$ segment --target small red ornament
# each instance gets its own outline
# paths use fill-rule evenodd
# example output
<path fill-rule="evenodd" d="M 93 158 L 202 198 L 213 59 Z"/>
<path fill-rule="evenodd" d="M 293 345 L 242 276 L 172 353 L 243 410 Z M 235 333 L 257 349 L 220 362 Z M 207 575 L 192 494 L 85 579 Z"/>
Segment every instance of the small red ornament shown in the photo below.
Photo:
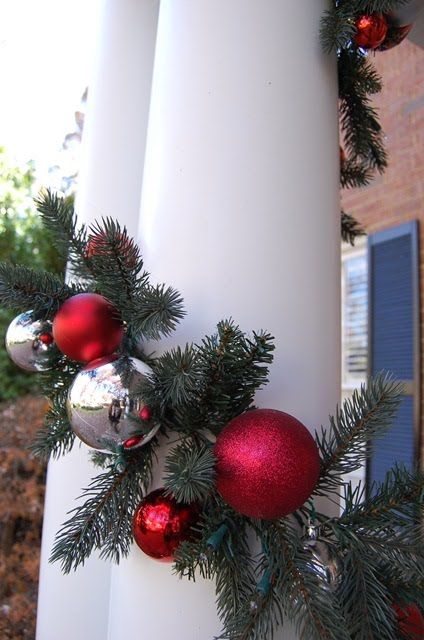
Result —
<path fill-rule="evenodd" d="M 120 345 L 123 334 L 123 325 L 118 311 L 110 301 L 100 295 L 92 293 L 83 293 L 74 296 L 65 301 L 57 313 L 53 321 L 53 337 L 60 351 L 73 360 L 87 362 L 112 354 Z"/>
<path fill-rule="evenodd" d="M 172 562 L 175 550 L 184 541 L 191 539 L 194 535 L 192 529 L 199 519 L 199 506 L 195 503 L 190 504 L 178 503 L 173 497 L 165 496 L 165 489 L 158 489 L 147 495 L 136 509 L 133 519 L 133 532 L 135 541 L 142 551 L 151 557 L 166 562 Z"/>
<path fill-rule="evenodd" d="M 140 444 L 143 439 L 143 438 L 142 434 L 138 436 L 133 436 L 129 438 L 123 442 L 123 447 L 127 449 L 132 448 Z"/>
<path fill-rule="evenodd" d="M 42 333 L 42 334 L 38 336 L 38 340 L 45 345 L 47 345 L 47 346 L 52 344 L 54 340 L 52 334 L 48 333 Z"/>
<path fill-rule="evenodd" d="M 354 37 L 355 44 L 364 49 L 377 49 L 383 42 L 386 36 L 388 28 L 387 20 L 383 15 L 375 14 L 369 15 L 361 15 L 355 22 L 355 24 L 357 31 Z"/>
<path fill-rule="evenodd" d="M 146 406 L 143 406 L 139 413 L 139 416 L 141 420 L 145 421 L 149 421 L 152 417 L 152 413 L 151 409 L 148 405 L 144 405 Z"/>
<path fill-rule="evenodd" d="M 87 243 L 85 252 L 86 258 L 90 259 L 100 254 L 104 253 L 108 245 L 104 244 L 107 237 L 106 232 L 101 232 L 90 237 Z M 132 239 L 123 234 L 119 234 L 118 239 L 121 244 L 124 251 L 127 251 L 133 244 Z M 135 256 L 129 259 L 126 266 L 130 268 L 134 268 L 136 264 Z"/>
<path fill-rule="evenodd" d="M 385 51 L 393 48 L 399 44 L 407 37 L 411 30 L 414 24 L 405 25 L 403 26 L 399 26 L 391 25 L 389 21 L 389 25 L 385 39 L 382 43 L 378 48 L 379 51 Z"/>
<path fill-rule="evenodd" d="M 395 603 L 392 605 L 397 617 L 399 630 L 403 638 L 410 640 L 423 640 L 424 636 L 424 617 L 417 605 L 413 603 L 400 605 Z"/>
<path fill-rule="evenodd" d="M 318 479 L 320 467 L 320 458 L 314 439 L 304 425 L 291 415 L 280 411 L 268 409 L 257 409 L 245 413 L 231 420 L 218 437 L 214 449 L 217 460 L 216 472 L 217 476 L 216 484 L 219 492 L 225 501 L 238 512 L 251 517 L 266 519 L 280 518 L 296 510 L 306 501 L 312 492 Z"/>

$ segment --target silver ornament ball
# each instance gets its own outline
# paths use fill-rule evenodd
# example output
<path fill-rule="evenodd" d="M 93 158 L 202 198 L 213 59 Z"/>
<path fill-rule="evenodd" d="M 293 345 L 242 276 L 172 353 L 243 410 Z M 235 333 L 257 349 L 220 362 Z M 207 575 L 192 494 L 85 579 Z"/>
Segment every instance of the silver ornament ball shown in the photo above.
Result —
<path fill-rule="evenodd" d="M 322 540 L 317 540 L 314 544 L 307 547 L 311 555 L 310 568 L 315 573 L 332 589 L 336 589 L 341 578 L 342 568 L 342 562 L 338 555 L 333 550 L 331 546 Z"/>
<path fill-rule="evenodd" d="M 139 420 L 140 414 L 146 406 L 139 394 L 140 385 L 152 374 L 151 368 L 139 359 L 113 356 L 109 356 L 91 362 L 78 373 L 68 393 L 67 410 L 71 426 L 76 435 L 89 446 L 101 451 L 109 451 L 115 453 L 122 449 L 131 449 L 146 444 L 156 433 L 160 426 L 151 419 Z"/>
<path fill-rule="evenodd" d="M 49 357 L 56 348 L 52 336 L 52 323 L 47 320 L 34 320 L 33 310 L 30 310 L 19 315 L 12 321 L 7 330 L 5 340 L 6 349 L 11 360 L 18 366 L 26 371 L 37 372 L 41 372 L 50 370 Z"/>

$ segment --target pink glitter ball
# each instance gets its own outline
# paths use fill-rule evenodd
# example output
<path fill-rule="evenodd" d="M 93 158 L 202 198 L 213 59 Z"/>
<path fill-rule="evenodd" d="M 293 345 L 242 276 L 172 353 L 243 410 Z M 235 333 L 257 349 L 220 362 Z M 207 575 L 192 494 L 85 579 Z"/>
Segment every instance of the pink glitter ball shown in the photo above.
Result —
<path fill-rule="evenodd" d="M 282 517 L 296 510 L 309 498 L 317 482 L 320 469 L 320 460 L 317 446 L 313 438 L 305 426 L 293 416 L 280 411 L 269 409 L 258 409 L 244 413 L 229 422 L 218 437 L 214 450 L 217 458 L 217 488 L 223 499 L 235 510 L 247 516 L 264 519 L 274 519 Z"/>

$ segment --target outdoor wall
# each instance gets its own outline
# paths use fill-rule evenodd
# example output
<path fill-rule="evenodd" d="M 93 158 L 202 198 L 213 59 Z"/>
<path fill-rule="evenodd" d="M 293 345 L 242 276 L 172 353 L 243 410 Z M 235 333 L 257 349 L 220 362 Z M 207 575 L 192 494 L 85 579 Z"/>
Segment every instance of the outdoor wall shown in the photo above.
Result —
<path fill-rule="evenodd" d="M 368 187 L 344 191 L 342 195 L 343 207 L 357 219 L 365 228 L 367 232 L 373 232 L 416 219 L 420 220 L 420 271 L 421 293 L 421 354 L 424 349 L 423 305 L 424 301 L 424 49 L 406 40 L 402 45 L 383 53 L 376 54 L 372 60 L 383 79 L 383 91 L 375 99 L 374 104 L 378 108 L 381 120 L 386 136 L 386 143 L 389 156 L 389 165 L 384 175 L 376 177 Z M 421 356 L 421 415 L 424 415 L 424 373 L 423 360 Z M 424 436 L 421 439 L 424 446 Z"/>

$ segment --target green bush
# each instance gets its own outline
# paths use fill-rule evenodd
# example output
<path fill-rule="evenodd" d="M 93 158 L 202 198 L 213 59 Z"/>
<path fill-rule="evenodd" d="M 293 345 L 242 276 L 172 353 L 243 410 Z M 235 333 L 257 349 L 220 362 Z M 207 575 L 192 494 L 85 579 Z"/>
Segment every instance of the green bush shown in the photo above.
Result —
<path fill-rule="evenodd" d="M 4 149 L 0 147 L 0 261 L 9 261 L 15 264 L 22 264 L 37 269 L 45 269 L 58 273 L 64 273 L 66 256 L 60 255 L 53 245 L 51 237 L 42 226 L 33 206 L 33 198 L 35 194 L 35 169 L 31 162 L 21 168 L 9 159 Z M 3 347 L 6 330 L 11 320 L 15 317 L 16 313 L 5 309 L 0 309 L 0 401 L 13 398 L 36 390 L 36 375 L 25 372 L 14 365 Z"/>

